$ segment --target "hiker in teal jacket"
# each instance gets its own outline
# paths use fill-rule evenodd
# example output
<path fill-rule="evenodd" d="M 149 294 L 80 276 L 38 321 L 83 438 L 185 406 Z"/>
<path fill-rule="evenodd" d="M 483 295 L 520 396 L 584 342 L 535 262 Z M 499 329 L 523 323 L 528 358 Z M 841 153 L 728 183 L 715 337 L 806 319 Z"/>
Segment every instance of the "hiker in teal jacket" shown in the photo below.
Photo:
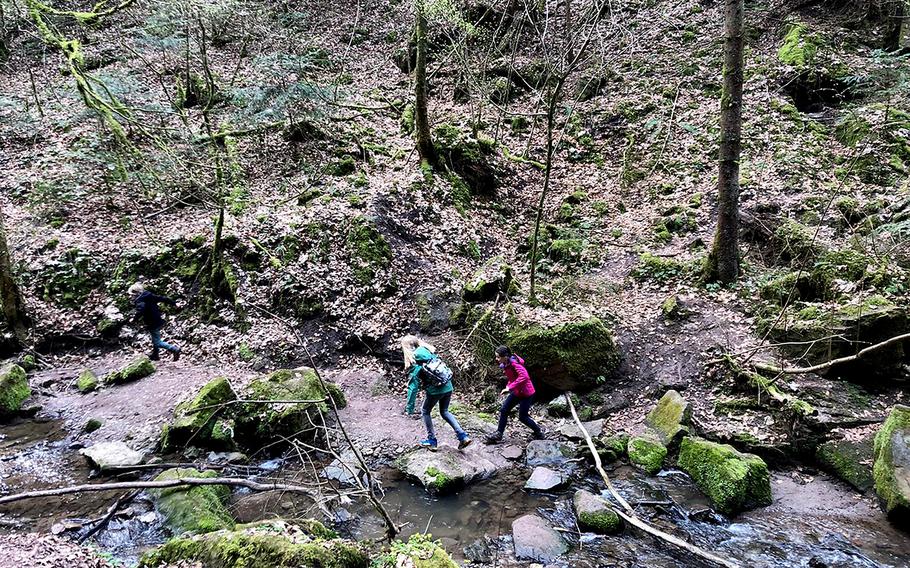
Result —
<path fill-rule="evenodd" d="M 456 418 L 448 410 L 454 388 L 450 380 L 439 386 L 428 376 L 424 366 L 438 357 L 425 347 L 421 346 L 414 351 L 414 363 L 408 370 L 409 381 L 408 396 L 408 407 L 413 408 L 416 398 L 418 388 L 411 388 L 412 383 L 422 386 L 426 393 L 425 399 L 422 407 L 422 416 L 427 432 L 427 439 L 420 442 L 420 445 L 435 451 L 437 444 L 437 440 L 432 419 L 430 414 L 432 410 L 438 403 L 441 417 L 454 429 L 459 441 L 459 449 L 463 449 L 471 443 L 470 437 L 460 426 Z"/>

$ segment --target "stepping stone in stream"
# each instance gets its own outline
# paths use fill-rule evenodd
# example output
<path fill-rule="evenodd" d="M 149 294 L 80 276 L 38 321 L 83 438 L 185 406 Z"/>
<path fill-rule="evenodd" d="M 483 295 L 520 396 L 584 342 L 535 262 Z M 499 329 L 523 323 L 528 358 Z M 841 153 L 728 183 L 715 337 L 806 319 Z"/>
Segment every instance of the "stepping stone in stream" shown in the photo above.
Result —
<path fill-rule="evenodd" d="M 536 515 L 528 514 L 512 522 L 512 530 L 513 542 L 516 558 L 532 560 L 542 562 L 551 562 L 568 551 L 569 547 L 565 539 L 542 518 Z"/>
<path fill-rule="evenodd" d="M 560 473 L 545 467 L 536 467 L 531 476 L 525 484 L 524 488 L 529 490 L 548 491 L 561 487 L 567 482 L 567 478 Z"/>

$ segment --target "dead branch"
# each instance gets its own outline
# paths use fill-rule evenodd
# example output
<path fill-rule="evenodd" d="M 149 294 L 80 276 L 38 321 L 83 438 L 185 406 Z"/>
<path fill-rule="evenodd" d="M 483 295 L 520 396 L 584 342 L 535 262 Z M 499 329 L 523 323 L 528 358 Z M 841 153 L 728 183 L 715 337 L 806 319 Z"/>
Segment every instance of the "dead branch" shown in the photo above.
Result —
<path fill-rule="evenodd" d="M 855 355 L 843 357 L 809 367 L 779 367 L 767 364 L 757 363 L 753 366 L 757 369 L 772 372 L 786 374 L 798 374 L 813 373 L 825 370 L 837 365 L 854 362 L 875 351 L 905 341 L 910 341 L 910 333 L 905 333 L 865 348 L 860 351 Z"/>
<path fill-rule="evenodd" d="M 114 515 L 122 506 L 131 501 L 139 494 L 140 490 L 135 490 L 131 492 L 120 496 L 111 506 L 103 517 L 87 532 L 78 540 L 79 544 L 82 544 L 105 527 L 110 520 Z"/>
<path fill-rule="evenodd" d="M 564 396 L 577 426 L 582 434 L 594 459 L 596 467 L 611 494 L 624 510 L 611 506 L 611 508 L 618 516 L 631 525 L 643 531 L 682 549 L 696 556 L 726 568 L 741 568 L 737 563 L 719 557 L 679 538 L 659 530 L 636 516 L 630 505 L 616 491 L 609 479 L 590 436 L 580 420 L 568 392 Z"/>
<path fill-rule="evenodd" d="M 321 503 L 322 498 L 318 492 L 304 486 L 279 483 L 259 483 L 251 480 L 238 478 L 178 478 L 169 480 L 124 482 L 90 484 L 26 492 L 0 497 L 0 505 L 30 499 L 59 496 L 80 493 L 122 490 L 149 489 L 160 489 L 187 486 L 201 486 L 220 485 L 244 487 L 253 491 L 281 491 L 305 495 L 313 499 L 325 513 L 329 514 L 328 510 Z"/>

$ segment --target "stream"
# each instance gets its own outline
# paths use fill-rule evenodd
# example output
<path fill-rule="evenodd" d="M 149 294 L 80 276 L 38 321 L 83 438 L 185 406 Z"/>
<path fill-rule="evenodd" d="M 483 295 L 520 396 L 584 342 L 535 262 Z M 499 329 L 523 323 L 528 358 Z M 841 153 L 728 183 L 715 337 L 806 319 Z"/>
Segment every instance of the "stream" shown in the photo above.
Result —
<path fill-rule="evenodd" d="M 683 472 L 669 470 L 651 478 L 632 467 L 621 465 L 609 472 L 617 488 L 645 519 L 665 531 L 684 536 L 694 544 L 749 567 L 910 567 L 910 537 L 891 526 L 871 500 L 822 475 L 811 477 L 795 471 L 772 473 L 773 505 L 743 514 L 731 521 L 712 512 L 708 502 Z M 511 543 L 511 522 L 526 513 L 538 513 L 558 527 L 573 547 L 556 565 L 582 568 L 604 566 L 676 567 L 702 565 L 699 561 L 646 535 L 629 532 L 614 536 L 578 535 L 572 511 L 572 495 L 579 487 L 603 494 L 599 477 L 575 475 L 569 489 L 544 494 L 530 493 L 521 488 L 531 469 L 519 465 L 451 496 L 433 497 L 389 467 L 378 471 L 384 492 L 383 503 L 403 529 L 403 536 L 428 531 L 444 545 L 456 560 L 505 566 L 529 565 L 514 559 Z M 92 475 L 72 438 L 67 436 L 60 421 L 31 419 L 15 422 L 0 429 L 0 494 L 93 481 Z M 49 499 L 23 501 L 0 508 L 0 531 L 51 531 L 75 538 L 87 531 L 87 520 L 100 518 L 118 495 L 112 491 Z M 96 544 L 129 567 L 143 550 L 163 542 L 168 536 L 149 496 L 141 494 L 96 537 Z M 240 523 L 276 517 L 313 516 L 310 503 L 284 494 L 235 491 L 230 507 Z M 385 531 L 382 521 L 365 501 L 349 501 L 337 510 L 337 527 L 343 535 L 359 539 L 381 538 Z M 277 468 L 272 474 L 289 479 L 312 474 L 312 470 L 276 460 L 259 465 Z"/>

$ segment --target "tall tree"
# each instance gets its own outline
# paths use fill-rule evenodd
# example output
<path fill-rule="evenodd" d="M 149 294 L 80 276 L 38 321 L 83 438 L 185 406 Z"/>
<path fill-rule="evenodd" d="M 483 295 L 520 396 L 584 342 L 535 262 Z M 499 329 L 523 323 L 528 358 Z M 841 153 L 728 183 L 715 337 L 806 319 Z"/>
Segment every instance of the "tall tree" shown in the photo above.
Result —
<path fill-rule="evenodd" d="M 19 342 L 24 343 L 26 339 L 26 330 L 29 324 L 22 296 L 12 274 L 12 265 L 5 226 L 5 214 L 0 203 L 0 301 L 2 305 L 3 314 L 10 328 Z"/>
<path fill-rule="evenodd" d="M 427 75 L 428 25 L 425 0 L 415 0 L 416 18 L 416 29 L 415 34 L 416 48 L 415 83 L 415 126 L 417 142 L 417 148 L 421 159 L 434 166 L 437 164 L 437 155 L 432 140 L 428 116 L 427 93 Z"/>
<path fill-rule="evenodd" d="M 713 246 L 705 267 L 706 280 L 733 283 L 739 277 L 739 252 L 738 248 L 740 175 L 743 79 L 743 24 L 744 0 L 725 0 L 725 29 L 723 83 L 721 99 L 717 227 Z"/>

